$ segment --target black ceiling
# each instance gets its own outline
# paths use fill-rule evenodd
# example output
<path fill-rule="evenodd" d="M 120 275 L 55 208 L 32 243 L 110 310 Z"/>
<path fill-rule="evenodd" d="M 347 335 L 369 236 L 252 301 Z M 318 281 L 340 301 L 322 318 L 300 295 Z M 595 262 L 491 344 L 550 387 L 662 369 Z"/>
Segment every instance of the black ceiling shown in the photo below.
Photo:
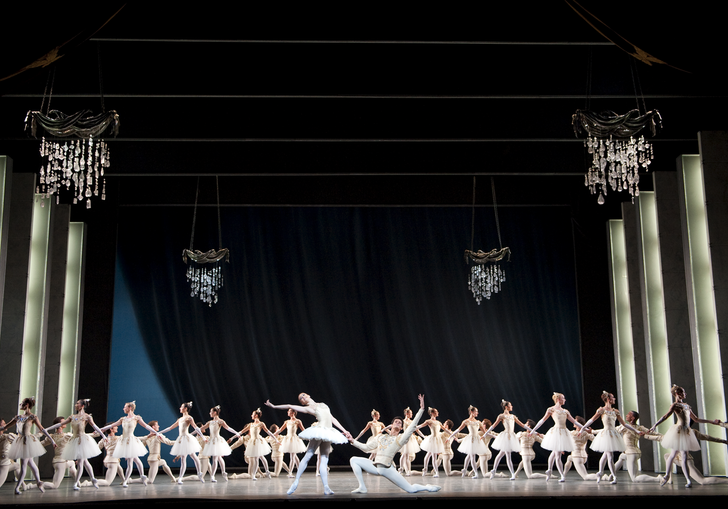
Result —
<path fill-rule="evenodd" d="M 120 136 L 111 142 L 112 158 L 108 181 L 120 204 L 191 204 L 197 175 L 220 175 L 221 202 L 228 205 L 421 205 L 462 206 L 471 202 L 472 175 L 495 175 L 499 205 L 562 204 L 574 207 L 575 214 L 600 219 L 619 214 L 619 197 L 610 193 L 606 207 L 599 207 L 582 184 L 587 157 L 571 126 L 571 114 L 578 108 L 623 113 L 638 106 L 635 89 L 648 109 L 660 109 L 665 127 L 655 140 L 655 171 L 674 171 L 676 155 L 697 152 L 697 131 L 725 129 L 726 95 L 719 74 L 723 64 L 720 15 L 709 10 L 665 10 L 661 2 L 581 2 L 582 6 L 614 31 L 607 36 L 619 42 L 615 33 L 667 64 L 647 65 L 634 59 L 587 23 L 573 8 L 576 2 L 488 2 L 476 9 L 466 4 L 410 9 L 361 3 L 333 8 L 299 6 L 182 8 L 179 3 L 156 2 L 104 3 L 78 2 L 48 6 L 3 7 L 1 45 L 0 90 L 0 152 L 14 157 L 16 171 L 35 171 L 38 165 L 37 142 L 27 140 L 22 129 L 26 111 L 40 109 L 50 68 L 35 68 L 16 73 L 58 45 L 64 56 L 56 62 L 51 107 L 69 113 L 84 109 L 116 109 L 121 117 Z M 480 203 L 491 203 L 489 182 L 482 177 Z M 208 192 L 201 201 L 215 199 Z"/>

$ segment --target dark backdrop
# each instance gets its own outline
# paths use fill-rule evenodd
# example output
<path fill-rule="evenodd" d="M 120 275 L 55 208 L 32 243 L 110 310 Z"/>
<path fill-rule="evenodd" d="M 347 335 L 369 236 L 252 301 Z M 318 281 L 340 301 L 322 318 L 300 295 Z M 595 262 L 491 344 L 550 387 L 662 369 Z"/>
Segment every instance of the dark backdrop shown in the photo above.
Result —
<path fill-rule="evenodd" d="M 175 408 L 183 401 L 194 400 L 193 417 L 205 421 L 209 407 L 221 403 L 226 421 L 238 429 L 250 421 L 250 413 L 269 397 L 274 403 L 293 403 L 301 390 L 329 404 L 335 417 L 354 434 L 366 425 L 372 407 L 380 411 L 385 422 L 417 403 L 416 394 L 424 392 L 427 404 L 439 408 L 441 421 L 450 418 L 458 425 L 472 403 L 480 409 L 480 418 L 496 419 L 502 397 L 511 400 L 517 417 L 539 419 L 550 404 L 552 391 L 565 392 L 572 414 L 581 413 L 582 379 L 571 218 L 568 207 L 498 208 L 503 243 L 513 250 L 502 292 L 478 306 L 467 288 L 468 268 L 462 254 L 470 245 L 471 212 L 470 208 L 230 207 L 221 210 L 223 245 L 232 251 L 218 305 L 210 307 L 191 297 L 181 255 L 190 242 L 192 208 L 177 207 L 121 207 L 118 234 L 119 273 L 125 280 L 146 350 L 169 404 Z M 195 249 L 218 248 L 216 208 L 198 208 Z M 476 209 L 475 250 L 499 247 L 492 207 Z M 268 424 L 284 422 L 285 413 L 264 408 L 263 420 Z M 339 446 L 331 462 L 344 462 L 354 449 Z M 112 380 L 109 399 L 124 389 Z M 242 453 L 229 458 L 230 465 L 242 464 Z M 301 416 L 307 426 L 313 419 Z M 144 418 L 154 418 L 147 409 Z"/>

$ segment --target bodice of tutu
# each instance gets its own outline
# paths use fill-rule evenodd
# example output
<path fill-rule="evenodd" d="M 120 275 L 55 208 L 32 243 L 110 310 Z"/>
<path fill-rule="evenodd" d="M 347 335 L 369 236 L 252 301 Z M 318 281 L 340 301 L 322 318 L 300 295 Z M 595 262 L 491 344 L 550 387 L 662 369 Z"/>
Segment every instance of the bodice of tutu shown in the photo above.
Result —
<path fill-rule="evenodd" d="M 328 428 L 333 428 L 332 420 L 332 416 L 329 407 L 324 403 L 317 403 L 314 412 L 318 425 Z"/>
<path fill-rule="evenodd" d="M 187 420 L 188 419 L 182 419 L 179 421 L 178 428 L 179 435 L 180 437 L 185 436 L 189 436 L 189 424 Z"/>
<path fill-rule="evenodd" d="M 613 409 L 605 409 L 602 415 L 603 429 L 616 430 L 616 422 L 617 418 L 616 413 Z"/>
<path fill-rule="evenodd" d="M 218 420 L 212 419 L 214 420 L 210 421 L 209 428 L 210 440 L 216 440 L 220 438 L 220 432 L 221 426 Z"/>
<path fill-rule="evenodd" d="M 70 422 L 73 438 L 77 438 L 85 433 L 86 425 L 86 416 L 73 415 Z"/>
<path fill-rule="evenodd" d="M 255 441 L 262 440 L 261 436 L 260 435 L 260 431 L 262 427 L 262 423 L 258 422 L 259 423 L 251 423 L 251 425 L 249 429 L 250 441 Z"/>
<path fill-rule="evenodd" d="M 26 415 L 21 415 L 17 416 L 16 425 L 17 434 L 23 436 L 28 436 L 32 434 L 31 431 L 35 415 L 31 414 Z"/>
<path fill-rule="evenodd" d="M 503 414 L 503 420 L 504 432 L 511 435 L 514 434 L 515 425 L 515 421 L 516 417 L 512 414 Z"/>
<path fill-rule="evenodd" d="M 552 415 L 555 425 L 555 427 L 560 429 L 562 428 L 566 429 L 566 424 L 568 412 L 564 408 L 553 409 Z"/>
<path fill-rule="evenodd" d="M 371 431 L 372 429 L 372 435 L 375 436 L 379 435 L 385 427 L 383 423 L 382 423 L 378 421 L 376 422 L 372 422 Z"/>
<path fill-rule="evenodd" d="M 127 417 L 123 418 L 122 423 L 122 439 L 128 439 L 134 436 L 134 431 L 137 425 L 137 420 L 136 416 L 132 417 Z"/>
<path fill-rule="evenodd" d="M 680 428 L 689 428 L 691 423 L 691 418 L 690 416 L 691 408 L 688 404 L 684 403 L 676 403 L 675 406 L 674 414 L 677 420 L 677 426 Z"/>
<path fill-rule="evenodd" d="M 468 422 L 467 427 L 469 435 L 467 439 L 472 442 L 480 439 L 478 432 L 480 428 L 480 421 L 476 420 Z"/>
<path fill-rule="evenodd" d="M 287 435 L 291 436 L 295 436 L 297 433 L 298 428 L 296 420 L 289 419 L 285 424 L 286 424 Z"/>
<path fill-rule="evenodd" d="M 441 427 L 441 423 L 440 422 L 435 420 L 431 420 L 428 426 L 432 435 L 435 436 L 439 436 Z"/>

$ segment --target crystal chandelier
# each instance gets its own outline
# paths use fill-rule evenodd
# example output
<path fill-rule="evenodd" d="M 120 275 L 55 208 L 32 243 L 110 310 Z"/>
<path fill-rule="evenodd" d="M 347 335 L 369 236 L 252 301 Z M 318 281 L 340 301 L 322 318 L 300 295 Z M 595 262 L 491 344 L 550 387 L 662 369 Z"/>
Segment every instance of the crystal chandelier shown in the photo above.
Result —
<path fill-rule="evenodd" d="M 210 307 L 218 302 L 218 293 L 224 282 L 222 270 L 222 261 L 229 262 L 229 249 L 220 247 L 217 251 L 213 249 L 206 252 L 193 249 L 197 207 L 199 192 L 199 176 L 198 178 L 193 217 L 190 249 L 183 249 L 183 260 L 188 266 L 186 273 L 186 278 L 191 290 L 190 296 L 199 299 Z M 218 177 L 216 176 L 218 235 L 219 245 L 222 246 L 221 235 L 221 230 Z"/>
<path fill-rule="evenodd" d="M 480 250 L 476 252 L 473 249 L 475 215 L 475 199 L 476 177 L 473 177 L 473 197 L 471 231 L 471 248 L 465 251 L 465 263 L 474 262 L 468 281 L 468 287 L 479 306 L 484 298 L 489 300 L 493 294 L 500 292 L 502 283 L 506 280 L 505 271 L 498 262 L 503 260 L 506 256 L 509 262 L 511 252 L 509 247 L 502 247 L 495 191 L 493 178 L 491 176 L 491 184 L 495 217 L 500 249 L 494 249 L 486 253 Z"/>
<path fill-rule="evenodd" d="M 48 198 L 55 196 L 58 204 L 61 192 L 70 192 L 73 196 L 73 204 L 86 200 L 86 207 L 91 208 L 91 197 L 101 195 L 101 199 L 106 200 L 104 171 L 110 166 L 110 154 L 108 146 L 101 136 L 107 131 L 114 137 L 118 134 L 119 124 L 119 114 L 115 111 L 93 116 L 89 110 L 84 110 L 73 115 L 67 115 L 57 110 L 52 110 L 46 115 L 38 111 L 28 111 L 25 121 L 25 131 L 35 139 L 39 128 L 52 137 L 66 139 L 61 141 L 41 138 L 40 153 L 42 161 L 36 193 Z"/>
<path fill-rule="evenodd" d="M 495 249 L 485 254 L 483 251 L 474 252 L 470 250 L 465 250 L 466 262 L 472 260 L 475 264 L 471 269 L 471 273 L 468 282 L 468 286 L 472 293 L 479 306 L 483 298 L 490 300 L 492 294 L 497 293 L 501 290 L 501 285 L 505 280 L 505 270 L 495 263 L 501 260 L 507 255 L 510 262 L 510 249 L 507 247 L 499 250 Z M 485 264 L 489 262 L 493 263 L 490 266 Z"/>
<path fill-rule="evenodd" d="M 609 188 L 614 192 L 628 191 L 634 204 L 634 197 L 639 195 L 639 170 L 648 171 L 653 158 L 652 144 L 645 140 L 644 134 L 640 134 L 648 126 L 653 137 L 662 126 L 661 117 L 657 109 L 640 116 L 639 110 L 632 110 L 624 115 L 618 115 L 612 111 L 599 114 L 579 109 L 572 117 L 572 125 L 576 136 L 587 134 L 584 144 L 591 157 L 591 164 L 585 176 L 585 186 L 589 188 L 591 194 L 599 194 L 598 203 L 603 204 Z"/>

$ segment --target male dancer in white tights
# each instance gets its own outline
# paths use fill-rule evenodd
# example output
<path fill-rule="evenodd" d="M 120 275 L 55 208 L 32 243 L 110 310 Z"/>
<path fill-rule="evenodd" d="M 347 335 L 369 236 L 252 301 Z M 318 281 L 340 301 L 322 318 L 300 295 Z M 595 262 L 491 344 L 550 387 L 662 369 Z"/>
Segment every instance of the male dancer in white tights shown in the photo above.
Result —
<path fill-rule="evenodd" d="M 408 441 L 420 420 L 424 411 L 424 396 L 419 394 L 420 408 L 414 419 L 404 433 L 400 434 L 403 423 L 402 419 L 397 417 L 393 420 L 389 430 L 379 434 L 375 441 L 371 441 L 369 445 L 358 442 L 349 435 L 348 438 L 351 444 L 368 454 L 375 451 L 376 455 L 373 460 L 361 457 L 354 457 L 350 458 L 350 464 L 359 483 L 358 487 L 352 493 L 367 493 L 362 474 L 363 471 L 373 475 L 383 476 L 400 488 L 409 493 L 425 491 L 435 492 L 441 490 L 440 486 L 431 485 L 409 484 L 393 464 L 393 457 Z"/>

